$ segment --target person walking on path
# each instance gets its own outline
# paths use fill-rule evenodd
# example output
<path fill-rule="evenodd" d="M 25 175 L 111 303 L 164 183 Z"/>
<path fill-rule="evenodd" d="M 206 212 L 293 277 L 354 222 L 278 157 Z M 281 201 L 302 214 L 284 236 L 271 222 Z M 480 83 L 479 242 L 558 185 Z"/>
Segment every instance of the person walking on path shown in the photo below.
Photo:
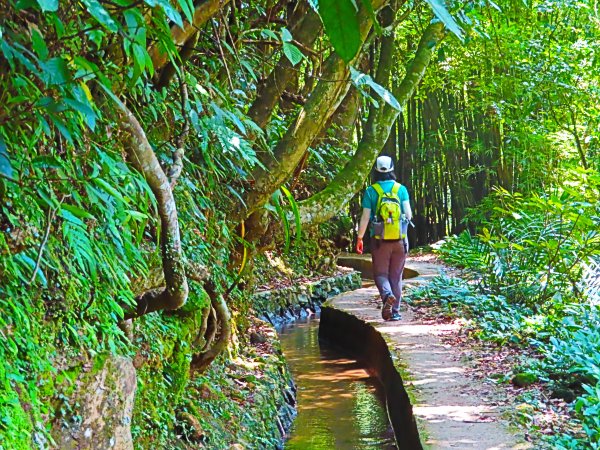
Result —
<path fill-rule="evenodd" d="M 399 306 L 402 296 L 402 275 L 408 250 L 408 243 L 406 239 L 406 228 L 399 225 L 403 220 L 406 224 L 413 218 L 407 189 L 401 184 L 397 183 L 392 159 L 388 156 L 379 156 L 376 161 L 374 178 L 375 183 L 366 189 L 362 202 L 363 210 L 359 225 L 356 253 L 363 254 L 363 239 L 370 221 L 372 225 L 370 230 L 372 263 L 375 282 L 383 302 L 382 315 L 383 320 L 400 320 Z M 399 232 L 392 235 L 392 239 L 386 239 L 383 230 L 383 223 L 393 224 L 396 218 L 392 219 L 392 212 L 389 213 L 389 219 L 381 216 L 383 206 L 382 199 L 393 205 L 385 211 L 393 210 L 395 201 L 399 206 L 402 214 L 395 226 L 399 226 Z"/>

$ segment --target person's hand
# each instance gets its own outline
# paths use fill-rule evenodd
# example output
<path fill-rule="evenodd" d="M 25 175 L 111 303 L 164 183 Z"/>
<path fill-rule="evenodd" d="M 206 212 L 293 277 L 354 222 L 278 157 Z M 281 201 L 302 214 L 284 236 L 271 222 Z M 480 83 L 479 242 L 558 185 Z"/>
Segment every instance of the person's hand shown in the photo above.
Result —
<path fill-rule="evenodd" d="M 358 254 L 362 254 L 363 252 L 363 238 L 358 238 L 357 240 L 356 251 Z"/>

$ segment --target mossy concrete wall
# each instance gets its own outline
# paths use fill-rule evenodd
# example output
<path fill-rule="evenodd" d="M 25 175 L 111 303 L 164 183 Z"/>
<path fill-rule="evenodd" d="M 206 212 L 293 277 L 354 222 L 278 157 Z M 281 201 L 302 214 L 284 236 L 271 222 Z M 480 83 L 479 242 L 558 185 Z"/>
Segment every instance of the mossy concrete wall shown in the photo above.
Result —
<path fill-rule="evenodd" d="M 254 309 L 260 317 L 276 326 L 286 322 L 292 321 L 299 317 L 307 316 L 308 311 L 315 312 L 319 310 L 321 304 L 329 298 L 344 292 L 361 288 L 361 276 L 359 272 L 352 271 L 306 283 L 300 283 L 284 288 L 257 292 L 252 298 Z"/>
<path fill-rule="evenodd" d="M 133 450 L 134 447 L 130 428 L 135 394 L 137 385 L 136 372 L 131 360 L 127 358 L 115 356 L 109 356 L 95 359 L 98 367 L 90 366 L 80 371 L 79 375 L 75 381 L 75 390 L 70 399 L 71 407 L 76 413 L 63 418 L 59 426 L 54 427 L 53 435 L 59 449 L 110 449 Z"/>

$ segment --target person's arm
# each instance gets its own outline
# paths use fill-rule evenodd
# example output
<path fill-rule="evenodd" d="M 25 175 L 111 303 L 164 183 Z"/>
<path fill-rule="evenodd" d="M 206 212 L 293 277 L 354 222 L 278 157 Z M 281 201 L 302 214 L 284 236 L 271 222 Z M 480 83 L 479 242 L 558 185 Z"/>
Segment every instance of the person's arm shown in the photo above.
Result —
<path fill-rule="evenodd" d="M 404 200 L 402 204 L 402 208 L 403 212 L 408 220 L 410 221 L 412 218 L 413 217 L 411 208 L 409 200 Z"/>
<path fill-rule="evenodd" d="M 359 224 L 357 244 L 356 249 L 358 254 L 362 254 L 363 250 L 363 238 L 367 229 L 368 224 L 370 219 L 370 212 L 371 212 L 370 208 L 363 208 L 363 210 Z"/>
<path fill-rule="evenodd" d="M 359 224 L 358 234 L 358 238 L 361 239 L 363 238 L 367 229 L 368 223 L 369 223 L 371 210 L 368 208 L 363 208 L 363 210 Z"/>

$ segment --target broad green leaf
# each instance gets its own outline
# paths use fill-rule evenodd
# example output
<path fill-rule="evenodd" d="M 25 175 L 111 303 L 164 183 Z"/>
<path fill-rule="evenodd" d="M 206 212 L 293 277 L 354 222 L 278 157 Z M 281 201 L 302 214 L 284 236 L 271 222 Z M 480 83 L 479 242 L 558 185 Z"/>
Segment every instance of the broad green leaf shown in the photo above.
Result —
<path fill-rule="evenodd" d="M 361 45 L 361 39 L 356 7 L 352 0 L 320 0 L 318 6 L 318 11 L 324 25 L 327 34 L 336 52 L 344 61 L 348 62 L 352 60 L 357 53 Z"/>
<path fill-rule="evenodd" d="M 36 157 L 32 161 L 32 166 L 36 168 L 47 169 L 63 169 L 63 164 L 57 158 L 51 155 L 41 155 Z"/>
<path fill-rule="evenodd" d="M 282 193 L 281 190 L 277 190 L 272 194 L 271 199 L 275 207 L 277 215 L 281 218 L 283 224 L 284 238 L 285 244 L 284 253 L 288 253 L 290 245 L 290 228 L 288 219 L 286 214 L 281 204 L 281 197 Z"/>
<path fill-rule="evenodd" d="M 74 144 L 73 137 L 71 132 L 62 120 L 61 120 L 56 116 L 50 116 L 50 120 L 59 131 L 64 138 L 71 144 Z"/>
<path fill-rule="evenodd" d="M 181 16 L 177 10 L 172 6 L 169 0 L 145 0 L 145 3 L 152 7 L 159 6 L 163 9 L 168 19 L 172 21 L 181 28 L 183 28 L 183 22 Z M 189 15 L 189 4 L 186 0 L 178 2 L 181 7 L 189 21 L 191 22 L 191 19 Z"/>
<path fill-rule="evenodd" d="M 21 253 L 14 258 L 17 260 L 21 260 L 26 266 L 30 268 L 32 273 L 36 266 L 36 261 L 24 253 Z M 47 284 L 47 280 L 43 272 L 41 267 L 39 267 L 36 273 L 36 277 L 39 278 L 43 285 L 46 286 Z"/>
<path fill-rule="evenodd" d="M 371 76 L 362 73 L 351 67 L 350 69 L 351 75 L 351 79 L 357 88 L 362 91 L 364 86 L 368 86 L 387 103 L 398 111 L 403 110 L 400 104 L 390 91 L 385 88 L 374 81 Z"/>
<path fill-rule="evenodd" d="M 90 30 L 90 31 L 86 33 L 92 43 L 93 42 L 97 47 L 97 48 L 101 48 L 102 42 L 103 38 L 104 40 L 105 34 L 104 30 L 98 29 L 94 29 L 96 30 Z"/>
<path fill-rule="evenodd" d="M 289 30 L 286 28 L 282 28 L 281 35 L 282 42 L 291 42 L 293 39 L 293 37 Z"/>
<path fill-rule="evenodd" d="M 95 217 L 91 214 L 83 209 L 74 205 L 67 204 L 63 204 L 60 210 L 64 210 L 68 211 L 76 217 L 80 218 L 89 219 L 95 219 Z"/>
<path fill-rule="evenodd" d="M 425 0 L 429 4 L 437 18 L 453 33 L 462 41 L 463 39 L 463 34 L 462 30 L 456 21 L 450 13 L 446 7 L 444 0 Z"/>
<path fill-rule="evenodd" d="M 31 37 L 32 41 L 32 46 L 35 52 L 40 59 L 44 60 L 48 58 L 48 50 L 44 38 L 39 31 L 37 27 L 33 26 L 30 26 Z"/>
<path fill-rule="evenodd" d="M 238 191 L 230 185 L 228 184 L 226 184 L 227 189 L 241 202 L 244 207 L 246 206 L 246 204 L 244 200 Z"/>
<path fill-rule="evenodd" d="M 276 33 L 271 30 L 267 29 L 265 29 L 261 31 L 261 35 L 265 38 L 270 38 L 276 40 L 278 40 Z"/>
<path fill-rule="evenodd" d="M 70 80 L 70 76 L 67 63 L 62 57 L 56 57 L 40 64 L 42 71 L 42 76 L 45 82 L 49 85 L 61 85 L 66 83 Z"/>
<path fill-rule="evenodd" d="M 296 201 L 290 191 L 285 187 L 281 185 L 281 190 L 286 197 L 292 209 L 293 214 L 294 214 L 296 230 L 296 242 L 298 242 L 301 237 L 301 219 L 298 205 Z"/>
<path fill-rule="evenodd" d="M 193 23 L 193 19 L 195 8 L 193 0 L 178 0 L 178 2 L 183 12 L 189 23 Z"/>
<path fill-rule="evenodd" d="M 241 60 L 240 63 L 247 71 L 250 76 L 255 82 L 259 80 L 258 79 L 253 67 L 252 66 L 249 62 L 245 60 Z"/>
<path fill-rule="evenodd" d="M 178 11 L 170 4 L 169 0 L 158 0 L 159 5 L 161 6 L 165 13 L 168 18 L 178 26 L 183 29 L 183 21 Z"/>
<path fill-rule="evenodd" d="M 117 200 L 121 202 L 125 203 L 125 200 L 123 196 L 116 189 L 103 179 L 101 178 L 96 178 L 95 180 L 94 178 L 94 183 L 111 196 Z"/>
<path fill-rule="evenodd" d="M 288 42 L 283 42 L 283 51 L 285 55 L 293 66 L 297 65 L 304 57 L 303 53 L 298 49 L 295 45 Z"/>
<path fill-rule="evenodd" d="M 102 5 L 96 0 L 81 0 L 87 8 L 89 13 L 101 24 L 109 30 L 115 33 L 119 28 L 117 23 L 110 15 Z"/>
<path fill-rule="evenodd" d="M 8 154 L 4 140 L 0 135 L 0 174 L 10 178 L 14 177 L 13 176 L 13 170 Z"/>
<path fill-rule="evenodd" d="M 92 131 L 95 129 L 96 119 L 97 117 L 95 112 L 90 105 L 76 100 L 68 99 L 64 99 L 64 102 L 70 106 L 74 110 L 79 113 L 85 122 Z"/>
<path fill-rule="evenodd" d="M 146 63 L 146 58 L 147 52 L 146 48 L 141 46 L 136 43 L 134 43 L 132 47 L 133 49 L 133 54 L 135 70 L 136 76 L 133 78 L 136 78 L 144 71 Z"/>
<path fill-rule="evenodd" d="M 43 12 L 54 12 L 58 10 L 58 0 L 37 0 L 38 3 Z"/>

